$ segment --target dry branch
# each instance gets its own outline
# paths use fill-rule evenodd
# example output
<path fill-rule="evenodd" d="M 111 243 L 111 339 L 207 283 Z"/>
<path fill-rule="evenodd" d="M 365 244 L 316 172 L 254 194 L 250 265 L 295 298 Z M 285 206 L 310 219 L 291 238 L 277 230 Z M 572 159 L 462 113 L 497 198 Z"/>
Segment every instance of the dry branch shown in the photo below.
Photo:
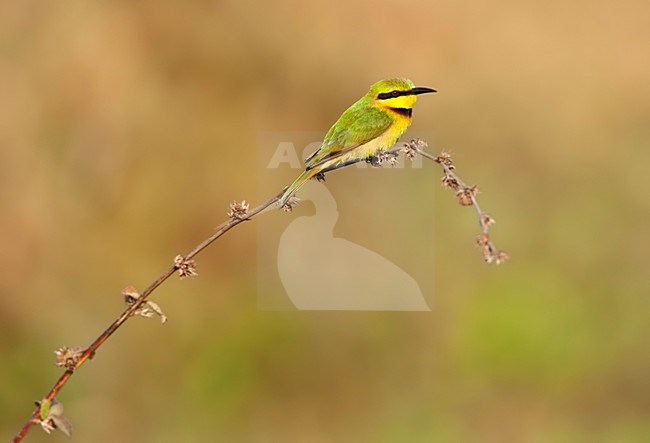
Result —
<path fill-rule="evenodd" d="M 38 423 L 48 432 L 58 428 L 69 436 L 73 430 L 63 414 L 63 405 L 54 398 L 79 368 L 89 359 L 93 357 L 100 346 L 130 318 L 135 315 L 150 317 L 158 314 L 164 322 L 166 318 L 156 303 L 147 300 L 151 293 L 178 270 L 180 279 L 197 275 L 195 267 L 194 257 L 231 229 L 243 222 L 251 219 L 278 201 L 286 188 L 277 194 L 251 210 L 245 201 L 232 203 L 227 213 L 229 219 L 221 224 L 211 235 L 184 255 L 177 255 L 169 267 L 140 294 L 131 286 L 122 291 L 127 307 L 86 349 L 63 347 L 56 351 L 56 365 L 66 369 L 44 398 L 36 403 L 37 407 L 30 418 L 11 441 L 15 443 L 22 441 L 33 425 Z M 498 251 L 490 239 L 488 231 L 490 225 L 494 223 L 493 219 L 481 210 L 476 199 L 478 190 L 475 186 L 469 187 L 454 172 L 455 168 L 450 156 L 444 152 L 436 157 L 425 151 L 426 143 L 421 140 L 414 140 L 402 146 L 395 147 L 376 156 L 369 162 L 376 167 L 386 162 L 391 165 L 396 164 L 398 155 L 403 152 L 409 159 L 419 155 L 435 162 L 443 168 L 444 174 L 442 181 L 443 185 L 456 191 L 460 203 L 467 206 L 472 205 L 477 212 L 482 233 L 476 241 L 482 249 L 485 262 L 500 264 L 508 257 L 503 251 Z M 290 211 L 299 199 L 293 197 L 283 209 Z"/>

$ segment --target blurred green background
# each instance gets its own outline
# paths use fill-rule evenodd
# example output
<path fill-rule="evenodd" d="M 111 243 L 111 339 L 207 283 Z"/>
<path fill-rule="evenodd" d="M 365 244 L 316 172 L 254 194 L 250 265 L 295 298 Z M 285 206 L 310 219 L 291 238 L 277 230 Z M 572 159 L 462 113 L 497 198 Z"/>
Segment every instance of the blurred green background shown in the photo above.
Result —
<path fill-rule="evenodd" d="M 378 251 L 397 240 L 415 248 L 416 277 L 435 306 L 431 313 L 265 312 L 256 310 L 255 222 L 243 224 L 198 258 L 199 278 L 180 282 L 174 277 L 153 296 L 171 318 L 163 328 L 154 320 L 129 321 L 69 383 L 59 397 L 75 427 L 75 441 L 114 442 L 234 441 L 239 442 L 650 442 L 649 190 L 650 138 L 650 4 L 646 1 L 393 1 L 312 3 L 301 1 L 27 2 L 0 3 L 0 438 L 7 441 L 31 414 L 33 401 L 44 395 L 61 372 L 53 364 L 56 347 L 88 344 L 122 309 L 120 290 L 131 283 L 141 289 L 223 220 L 232 199 L 262 201 L 255 184 L 256 134 L 261 131 L 325 131 L 344 109 L 378 79 L 400 75 L 441 91 L 418 102 L 412 130 L 435 131 L 434 147 L 452 150 L 461 175 L 482 187 L 481 205 L 498 220 L 492 238 L 513 257 L 504 267 L 485 266 L 472 242 L 477 230 L 474 215 L 438 185 L 439 171 L 428 169 L 394 180 L 389 171 L 364 187 L 362 178 L 347 171 L 328 181 L 336 195 L 357 184 L 340 208 L 342 222 L 364 244 Z M 65 441 L 63 434 L 48 436 L 35 427 L 25 441 Z M 370 204 L 376 193 L 399 206 Z M 294 172 L 281 170 L 280 183 L 292 181 Z M 401 227 L 386 222 L 402 210 Z M 363 237 L 388 228 L 391 235 Z"/>

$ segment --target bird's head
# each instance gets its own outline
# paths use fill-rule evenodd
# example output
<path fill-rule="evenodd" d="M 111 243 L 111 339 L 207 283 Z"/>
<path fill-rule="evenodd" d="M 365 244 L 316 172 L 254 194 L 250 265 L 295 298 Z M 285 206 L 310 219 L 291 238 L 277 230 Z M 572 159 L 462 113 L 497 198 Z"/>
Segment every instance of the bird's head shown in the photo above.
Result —
<path fill-rule="evenodd" d="M 437 90 L 425 87 L 415 87 L 414 83 L 410 80 L 405 78 L 394 78 L 379 81 L 372 86 L 366 97 L 378 106 L 385 108 L 402 109 L 411 109 L 417 100 L 417 95 L 427 93 L 433 93 Z"/>

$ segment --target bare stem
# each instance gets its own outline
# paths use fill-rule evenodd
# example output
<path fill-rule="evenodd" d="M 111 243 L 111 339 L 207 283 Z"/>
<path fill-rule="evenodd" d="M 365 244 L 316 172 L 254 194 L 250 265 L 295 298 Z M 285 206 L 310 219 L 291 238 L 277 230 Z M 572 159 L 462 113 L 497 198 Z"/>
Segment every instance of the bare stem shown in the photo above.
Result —
<path fill-rule="evenodd" d="M 494 263 L 498 265 L 504 262 L 509 257 L 505 251 L 499 251 L 491 240 L 489 233 L 489 226 L 495 223 L 494 219 L 481 210 L 476 197 L 479 191 L 476 186 L 469 186 L 454 172 L 455 166 L 450 155 L 443 151 L 439 156 L 434 156 L 423 150 L 428 145 L 422 140 L 417 139 L 406 144 L 403 148 L 407 156 L 412 156 L 416 153 L 427 159 L 434 161 L 442 167 L 444 174 L 442 181 L 443 186 L 456 191 L 456 195 L 459 199 L 459 203 L 464 206 L 473 206 L 477 214 L 479 223 L 481 229 L 481 233 L 476 240 L 477 245 L 481 248 L 484 258 L 487 263 Z"/>
<path fill-rule="evenodd" d="M 99 335 L 81 355 L 73 368 L 67 369 L 60 377 L 43 400 L 52 401 L 58 393 L 73 375 L 75 371 L 89 359 L 93 357 L 97 349 L 128 319 L 143 305 L 149 295 L 180 268 L 179 264 L 174 264 L 166 270 L 142 292 L 139 298 L 119 315 L 107 329 Z M 183 257 L 183 262 L 189 261 L 213 242 L 234 227 L 243 222 L 249 220 L 279 200 L 284 188 L 280 193 L 239 217 L 233 217 L 219 226 L 212 235 L 197 245 Z M 33 425 L 40 422 L 40 407 L 34 411 L 31 417 L 13 439 L 12 442 L 20 442 L 25 436 Z"/>
<path fill-rule="evenodd" d="M 98 348 L 131 317 L 137 313 L 146 301 L 150 294 L 177 271 L 182 277 L 193 274 L 193 258 L 220 237 L 233 228 L 243 222 L 251 219 L 278 201 L 286 188 L 286 186 L 281 192 L 254 208 L 250 210 L 245 202 L 240 203 L 234 202 L 231 206 L 228 214 L 230 218 L 215 229 L 213 233 L 183 256 L 176 257 L 174 264 L 167 269 L 144 290 L 82 353 L 75 358 L 72 364 L 66 366 L 66 369 L 40 403 L 41 404 L 52 401 L 73 375 L 77 369 L 94 356 Z M 454 168 L 450 158 L 444 153 L 436 157 L 423 150 L 428 145 L 420 140 L 414 140 L 404 146 L 395 147 L 378 155 L 373 161 L 373 165 L 379 165 L 386 161 L 393 165 L 400 152 L 405 152 L 408 157 L 413 158 L 416 153 L 441 165 L 445 173 L 443 180 L 444 185 L 445 179 L 454 180 L 458 184 L 457 191 L 466 193 L 470 191 L 469 200 L 477 212 L 485 241 L 482 245 L 486 261 L 499 263 L 505 259 L 505 253 L 497 251 L 489 238 L 488 227 L 494 221 L 481 211 L 475 197 L 475 187 L 469 187 L 453 172 Z M 13 439 L 14 443 L 21 442 L 35 423 L 42 423 L 41 409 L 39 406 Z M 290 210 L 292 203 L 285 209 Z M 354 163 L 349 163 L 344 166 L 348 166 Z"/>

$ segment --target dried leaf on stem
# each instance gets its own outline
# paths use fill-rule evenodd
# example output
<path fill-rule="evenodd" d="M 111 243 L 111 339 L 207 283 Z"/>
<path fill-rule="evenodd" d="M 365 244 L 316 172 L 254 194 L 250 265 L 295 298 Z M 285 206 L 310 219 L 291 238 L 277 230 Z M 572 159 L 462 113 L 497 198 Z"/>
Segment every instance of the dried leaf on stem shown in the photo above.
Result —
<path fill-rule="evenodd" d="M 151 300 L 147 300 L 131 313 L 131 315 L 138 315 L 147 318 L 151 318 L 155 315 L 159 316 L 162 324 L 165 324 L 167 320 L 167 316 L 163 312 L 159 305 L 155 302 Z M 131 306 L 135 304 L 141 296 L 133 286 L 129 286 L 122 290 L 122 295 L 124 296 L 124 300 L 127 306 Z"/>

